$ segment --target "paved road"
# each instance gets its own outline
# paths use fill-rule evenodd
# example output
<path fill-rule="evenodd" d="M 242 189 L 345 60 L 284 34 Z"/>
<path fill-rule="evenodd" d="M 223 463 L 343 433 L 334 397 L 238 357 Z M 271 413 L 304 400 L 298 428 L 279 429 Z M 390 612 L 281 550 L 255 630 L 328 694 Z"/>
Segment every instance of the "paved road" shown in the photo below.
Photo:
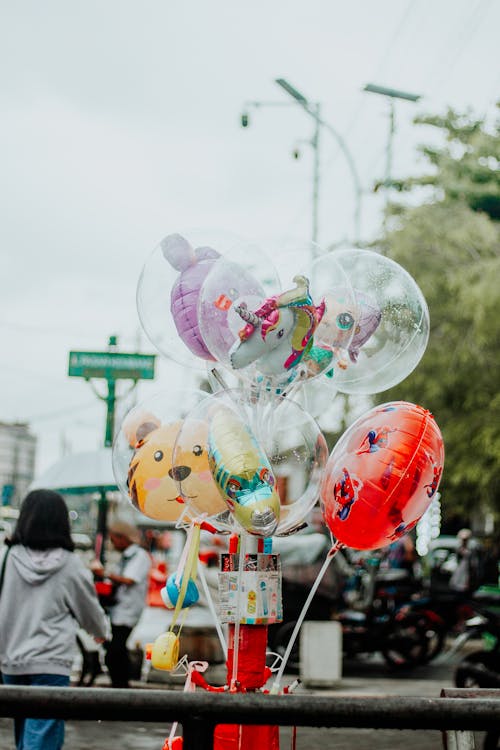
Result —
<path fill-rule="evenodd" d="M 374 658 L 354 663 L 344 663 L 342 680 L 336 688 L 325 690 L 306 690 L 310 693 L 344 696 L 349 695 L 389 695 L 438 697 L 442 688 L 453 686 L 454 663 L 427 665 L 407 674 L 397 675 L 391 674 L 380 660 Z M 441 734 L 435 731 L 368 730 L 350 729 L 320 729 L 298 728 L 297 733 L 297 750 L 311 750 L 315 748 L 342 750 L 431 750 L 441 750 L 443 746 Z M 65 750 L 161 750 L 164 740 L 170 729 L 169 725 L 145 724 L 126 722 L 94 722 L 68 721 L 66 731 Z M 15 750 L 12 734 L 12 723 L 10 719 L 0 719 L 0 749 L 5 750 Z M 291 729 L 283 728 L 281 732 L 281 750 L 290 748 Z M 477 747 L 481 748 L 482 736 L 477 735 Z M 107 685 L 106 678 L 101 678 L 98 684 Z M 137 684 L 137 689 L 148 689 L 141 685 Z M 156 688 L 163 686 L 156 684 L 150 684 Z M 295 678 L 290 676 L 289 683 Z"/>

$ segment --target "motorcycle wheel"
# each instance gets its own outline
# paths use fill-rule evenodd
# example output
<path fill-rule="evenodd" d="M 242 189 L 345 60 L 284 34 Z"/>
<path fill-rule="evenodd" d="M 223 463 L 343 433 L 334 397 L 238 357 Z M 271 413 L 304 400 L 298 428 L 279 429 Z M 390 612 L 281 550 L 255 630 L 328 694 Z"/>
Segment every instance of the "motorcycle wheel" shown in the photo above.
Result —
<path fill-rule="evenodd" d="M 500 731 L 492 730 L 487 733 L 485 737 L 483 746 L 483 750 L 500 750 Z"/>
<path fill-rule="evenodd" d="M 424 635 L 426 646 L 424 654 L 423 652 L 421 663 L 429 663 L 439 655 L 443 651 L 447 633 L 446 629 L 443 625 L 434 622 L 424 614 L 417 616 L 416 626 Z"/>
<path fill-rule="evenodd" d="M 382 650 L 382 654 L 388 665 L 393 669 L 401 670 L 406 669 L 413 668 L 425 662 L 427 651 L 427 644 L 425 632 L 419 625 L 419 621 L 417 617 L 407 617 L 399 621 L 393 621 L 391 630 L 387 634 L 386 642 Z"/>
<path fill-rule="evenodd" d="M 455 686 L 461 688 L 500 688 L 500 654 L 494 651 L 480 651 L 471 654 L 464 659 L 458 666 L 455 673 Z"/>

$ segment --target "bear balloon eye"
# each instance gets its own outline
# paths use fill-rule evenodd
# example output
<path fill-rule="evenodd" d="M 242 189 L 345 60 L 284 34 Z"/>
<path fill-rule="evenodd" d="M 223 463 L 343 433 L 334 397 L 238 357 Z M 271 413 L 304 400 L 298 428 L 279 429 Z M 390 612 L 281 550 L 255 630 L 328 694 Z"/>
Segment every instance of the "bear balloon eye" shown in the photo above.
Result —
<path fill-rule="evenodd" d="M 163 451 L 159 450 L 154 453 L 153 457 L 156 462 L 160 462 L 163 459 L 164 455 Z"/>
<path fill-rule="evenodd" d="M 342 330 L 348 330 L 353 327 L 354 321 L 354 317 L 349 313 L 345 312 L 338 315 L 336 320 L 338 327 Z"/>
<path fill-rule="evenodd" d="M 280 329 L 277 333 L 277 338 L 282 338 L 284 334 L 284 329 Z"/>
<path fill-rule="evenodd" d="M 202 455 L 203 451 L 202 447 L 199 445 L 195 445 L 192 451 L 195 456 L 199 456 Z"/>

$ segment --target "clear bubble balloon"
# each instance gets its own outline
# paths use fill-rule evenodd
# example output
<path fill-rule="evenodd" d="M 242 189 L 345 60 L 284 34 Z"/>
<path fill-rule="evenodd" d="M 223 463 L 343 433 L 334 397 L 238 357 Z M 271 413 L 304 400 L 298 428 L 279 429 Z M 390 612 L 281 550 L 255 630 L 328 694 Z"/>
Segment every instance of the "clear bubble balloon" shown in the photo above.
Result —
<path fill-rule="evenodd" d="M 425 352 L 429 334 L 429 315 L 425 298 L 415 281 L 405 269 L 391 259 L 369 250 L 350 249 L 336 251 L 331 255 L 347 276 L 354 296 L 353 302 L 354 332 L 351 339 L 344 348 L 346 356 L 336 367 L 334 376 L 337 389 L 343 393 L 364 394 L 381 392 L 399 383 L 412 372 Z"/>
<path fill-rule="evenodd" d="M 171 391 L 158 394 L 136 406 L 125 416 L 114 442 L 112 454 L 113 469 L 117 483 L 124 495 L 128 497 L 135 508 L 150 518 L 176 523 L 181 517 L 187 520 L 194 515 L 203 513 L 210 517 L 218 515 L 225 510 L 225 505 L 211 475 L 207 455 L 199 452 L 198 447 L 206 438 L 206 427 L 202 424 L 188 434 L 192 444 L 184 455 L 177 454 L 178 466 L 173 462 L 173 453 L 179 432 L 184 424 L 184 414 L 207 397 L 205 392 L 187 391 Z M 196 497 L 196 507 L 190 502 Z"/>
<path fill-rule="evenodd" d="M 227 232 L 191 229 L 172 233 L 164 237 L 148 258 L 142 270 L 137 289 L 137 305 L 139 317 L 144 330 L 150 340 L 164 356 L 182 365 L 203 370 L 205 360 L 211 361 L 215 359 L 206 342 L 200 326 L 199 312 L 200 294 L 203 283 L 214 266 L 222 259 L 230 259 L 237 264 L 240 257 L 259 259 L 259 254 L 253 243 L 246 242 Z M 223 307 L 227 301 L 220 298 L 217 303 Z M 262 263 L 262 272 L 265 277 L 265 265 Z"/>
<path fill-rule="evenodd" d="M 228 514 L 218 519 L 220 523 L 263 537 L 292 533 L 303 525 L 308 514 L 318 498 L 321 477 L 328 453 L 325 440 L 315 420 L 294 401 L 265 394 L 256 399 L 247 389 L 232 389 L 214 394 L 195 407 L 185 420 L 183 428 L 180 432 L 175 450 L 183 450 L 185 430 L 191 429 L 189 424 L 201 421 L 209 424 L 207 440 L 202 449 L 208 452 L 212 472 L 227 505 Z"/>
<path fill-rule="evenodd" d="M 358 304 L 348 276 L 332 252 L 313 257 L 310 263 L 309 270 L 304 272 L 309 275 L 311 294 L 314 299 L 324 304 L 324 312 L 315 331 L 313 345 L 304 359 L 307 366 L 307 378 L 325 375 L 332 378 L 336 369 L 342 367 L 355 334 L 356 322 L 359 317 Z"/>
<path fill-rule="evenodd" d="M 258 442 L 240 404 L 240 393 L 232 391 L 213 394 L 193 410 L 185 420 L 174 449 L 174 463 L 179 454 L 183 455 L 191 441 L 190 434 L 194 431 L 199 432 L 198 424 L 206 425 L 205 440 L 199 447 L 200 452 L 207 455 L 212 475 L 235 525 L 256 536 L 270 537 L 278 525 L 280 508 L 275 479 L 268 459 Z"/>
<path fill-rule="evenodd" d="M 243 332 L 248 325 L 248 317 L 264 303 L 266 299 L 273 298 L 280 293 L 280 282 L 272 262 L 260 248 L 249 243 L 241 243 L 222 258 L 208 275 L 201 289 L 199 308 L 200 328 L 204 339 L 217 362 L 243 382 L 257 382 L 261 368 L 263 351 L 249 351 L 250 356 L 242 357 L 237 354 L 235 359 L 233 353 L 240 348 Z M 260 337 L 256 335 L 253 341 L 254 347 L 258 342 Z"/>
<path fill-rule="evenodd" d="M 259 427 L 257 434 L 269 457 L 275 474 L 280 492 L 281 512 L 276 534 L 281 535 L 291 534 L 302 527 L 310 511 L 318 500 L 321 481 L 328 456 L 328 448 L 324 437 L 317 422 L 309 413 L 293 400 L 287 398 L 275 399 L 262 409 L 263 413 L 257 417 Z"/>
<path fill-rule="evenodd" d="M 244 375 L 249 373 L 251 380 L 262 387 L 278 393 L 282 391 L 300 375 L 302 378 L 305 359 L 312 346 L 314 334 L 323 314 L 325 303 L 315 304 L 309 292 L 309 281 L 305 276 L 296 275 L 293 281 L 294 287 L 260 301 L 244 298 L 233 308 L 238 317 L 237 322 L 239 329 L 227 354 L 227 367 Z"/>

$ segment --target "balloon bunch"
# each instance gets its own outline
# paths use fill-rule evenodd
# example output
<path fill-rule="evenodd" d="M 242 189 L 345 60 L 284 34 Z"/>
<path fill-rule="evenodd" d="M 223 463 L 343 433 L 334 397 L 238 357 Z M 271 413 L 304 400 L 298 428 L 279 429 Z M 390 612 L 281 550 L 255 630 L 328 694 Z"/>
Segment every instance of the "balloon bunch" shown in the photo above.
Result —
<path fill-rule="evenodd" d="M 398 401 L 369 410 L 346 431 L 329 455 L 325 439 L 303 396 L 314 384 L 318 413 L 325 411 L 337 392 L 348 394 L 377 394 L 399 383 L 417 366 L 426 348 L 429 332 L 429 317 L 425 299 L 412 277 L 398 263 L 370 250 L 346 249 L 323 254 L 301 268 L 292 268 L 291 279 L 280 279 L 271 261 L 256 245 L 227 235 L 190 232 L 166 236 L 146 261 L 137 286 L 137 308 L 144 331 L 161 354 L 183 366 L 204 371 L 214 391 L 210 394 L 186 390 L 181 394 L 164 393 L 134 408 L 125 418 L 113 447 L 113 465 L 119 486 L 138 510 L 150 517 L 188 528 L 188 551 L 167 584 L 163 600 L 176 611 L 191 606 L 197 599 L 193 550 L 200 525 L 209 522 L 216 531 L 260 541 L 294 533 L 303 527 L 313 506 L 320 500 L 324 520 L 334 539 L 332 554 L 343 545 L 365 550 L 385 546 L 412 528 L 428 507 L 440 481 L 444 458 L 442 436 L 431 414 L 420 406 Z M 241 584 L 245 561 L 242 553 L 238 563 Z M 250 550 L 246 540 L 240 550 Z"/>

